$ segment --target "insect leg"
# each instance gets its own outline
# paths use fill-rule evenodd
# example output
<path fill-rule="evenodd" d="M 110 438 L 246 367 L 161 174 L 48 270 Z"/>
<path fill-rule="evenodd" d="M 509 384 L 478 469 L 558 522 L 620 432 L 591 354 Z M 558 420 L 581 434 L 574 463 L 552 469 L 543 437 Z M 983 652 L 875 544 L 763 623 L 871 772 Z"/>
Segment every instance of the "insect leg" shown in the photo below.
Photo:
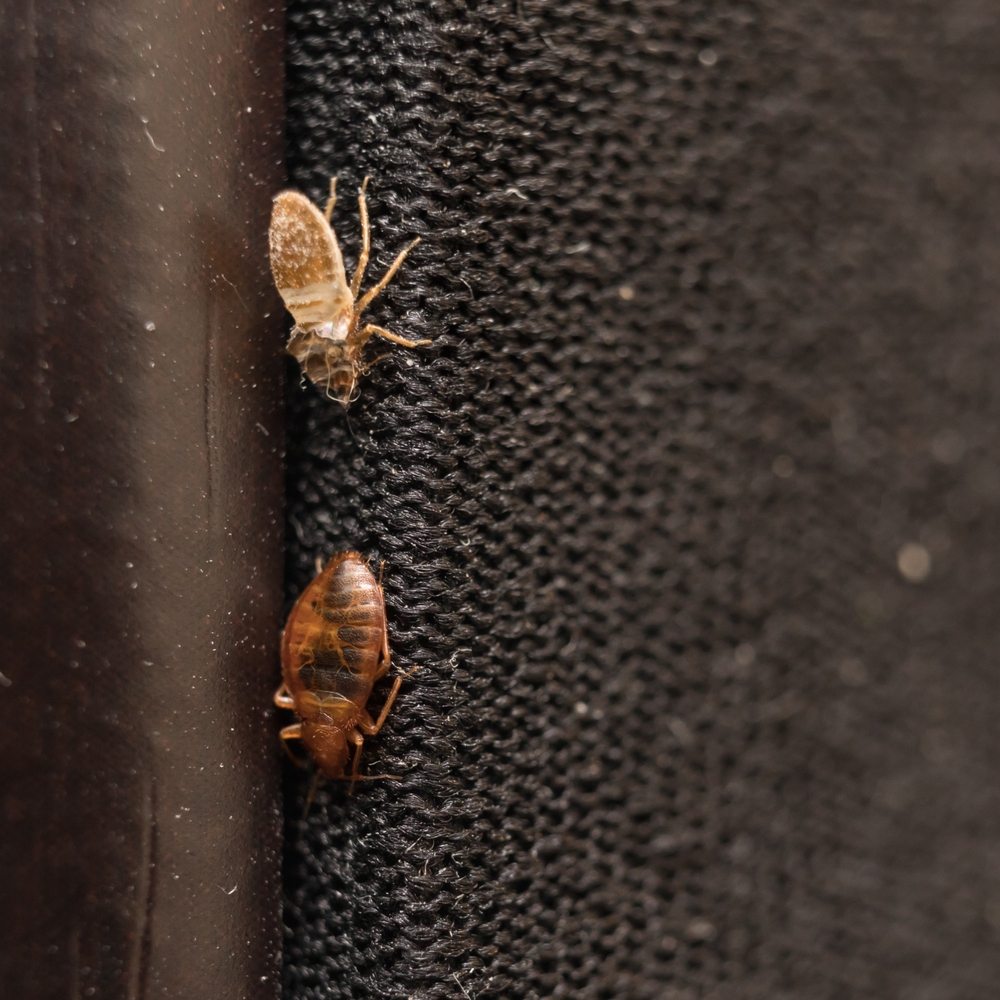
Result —
<path fill-rule="evenodd" d="M 419 669 L 419 664 L 406 673 L 395 677 L 391 691 L 384 704 L 377 720 L 373 723 L 370 717 L 362 716 L 357 723 L 358 727 L 367 735 L 374 735 L 378 733 L 385 721 L 399 692 L 403 681 Z"/>
<path fill-rule="evenodd" d="M 274 702 L 277 707 L 285 709 L 294 709 L 295 705 L 294 700 L 288 691 L 286 686 L 283 682 L 274 695 Z M 297 733 L 293 736 L 287 737 L 283 736 L 284 739 L 291 738 L 296 738 L 300 735 Z"/>
<path fill-rule="evenodd" d="M 371 302 L 388 284 L 407 256 L 420 241 L 419 236 L 398 255 L 396 259 L 379 282 L 374 286 L 356 303 L 354 313 L 355 317 L 359 316 Z"/>
<path fill-rule="evenodd" d="M 284 727 L 279 734 L 282 742 L 282 746 L 289 757 L 298 767 L 303 768 L 306 766 L 304 762 L 300 760 L 291 752 L 287 741 L 301 738 L 301 723 L 297 723 Z"/>
<path fill-rule="evenodd" d="M 430 344 L 432 341 L 428 339 L 417 341 L 408 340 L 390 332 L 390 331 L 372 324 L 368 324 L 361 330 L 361 344 L 363 345 L 371 336 L 376 334 L 388 340 L 409 348 L 413 348 Z"/>
<path fill-rule="evenodd" d="M 354 782 L 360 777 L 359 770 L 360 758 L 364 740 L 362 733 L 355 729 L 346 735 L 349 741 L 355 743 L 355 750 L 350 777 L 351 785 L 348 794 L 352 796 L 354 788 Z"/>
<path fill-rule="evenodd" d="M 383 630 L 381 646 L 381 660 L 375 677 L 376 681 L 386 674 L 390 668 L 391 664 L 391 656 L 388 641 L 388 630 L 383 621 Z M 382 585 L 385 561 L 383 559 L 380 564 L 380 571 L 378 583 L 379 590 L 384 609 L 384 591 Z"/>
<path fill-rule="evenodd" d="M 337 198 L 336 193 L 336 177 L 332 177 L 330 181 L 330 196 L 327 202 L 324 213 L 326 221 L 329 224 L 331 220 L 332 212 L 335 206 Z"/>
<path fill-rule="evenodd" d="M 391 666 L 388 645 L 387 632 L 384 632 L 383 637 L 381 653 L 382 658 L 379 664 L 373 680 L 378 681 L 387 674 Z"/>
<path fill-rule="evenodd" d="M 358 263 L 351 282 L 351 294 L 356 300 L 369 259 L 370 249 L 370 229 L 366 198 L 366 189 L 370 178 L 365 176 L 358 198 L 361 222 L 362 236 L 362 248 Z"/>

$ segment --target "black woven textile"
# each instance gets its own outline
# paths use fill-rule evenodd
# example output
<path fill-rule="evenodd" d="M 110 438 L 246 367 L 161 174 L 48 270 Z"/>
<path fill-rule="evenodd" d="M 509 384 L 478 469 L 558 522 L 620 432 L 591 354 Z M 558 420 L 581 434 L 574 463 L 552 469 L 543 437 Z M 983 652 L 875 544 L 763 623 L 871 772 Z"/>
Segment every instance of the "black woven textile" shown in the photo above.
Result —
<path fill-rule="evenodd" d="M 372 321 L 434 345 L 414 351 L 389 346 L 348 413 L 290 377 L 289 602 L 312 576 L 314 558 L 351 547 L 383 560 L 393 654 L 399 670 L 418 664 L 382 734 L 365 742 L 364 768 L 404 779 L 324 788 L 303 822 L 308 775 L 288 770 L 286 998 L 596 998 L 674 1000 L 994 997 L 1000 969 L 1000 898 L 997 710 L 1000 303 L 1000 17 L 989 3 L 750 3 L 677 0 L 470 3 L 342 0 L 290 6 L 289 146 L 291 183 L 321 199 L 331 172 L 341 177 L 334 224 L 351 264 L 359 243 L 355 187 L 370 172 L 375 274 L 415 234 L 425 239 L 372 312 Z"/>

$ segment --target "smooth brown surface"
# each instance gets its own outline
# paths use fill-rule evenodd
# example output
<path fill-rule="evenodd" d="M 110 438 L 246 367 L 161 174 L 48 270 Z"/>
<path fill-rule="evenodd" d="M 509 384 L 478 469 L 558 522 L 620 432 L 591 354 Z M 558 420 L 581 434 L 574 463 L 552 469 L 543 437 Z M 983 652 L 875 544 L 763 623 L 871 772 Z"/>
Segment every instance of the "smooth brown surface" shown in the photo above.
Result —
<path fill-rule="evenodd" d="M 234 4 L 52 3 L 12 0 L 0 15 L 0 420 L 0 600 L 5 612 L 0 638 L 0 995 L 20 998 L 272 998 L 278 989 L 278 765 L 269 695 L 277 676 L 276 642 L 280 625 L 282 516 L 279 311 L 267 272 L 266 230 L 270 196 L 282 180 L 282 20 L 280 11 L 257 2 Z"/>

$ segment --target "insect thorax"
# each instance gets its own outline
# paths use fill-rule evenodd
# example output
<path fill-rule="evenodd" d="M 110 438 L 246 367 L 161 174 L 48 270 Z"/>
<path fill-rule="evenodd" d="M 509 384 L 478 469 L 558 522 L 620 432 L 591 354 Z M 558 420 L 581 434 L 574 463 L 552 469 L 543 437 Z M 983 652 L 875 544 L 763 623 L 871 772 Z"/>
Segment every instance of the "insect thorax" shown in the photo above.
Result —
<path fill-rule="evenodd" d="M 352 726 L 360 716 L 371 690 L 372 684 L 368 683 L 352 698 L 341 693 L 308 691 L 300 692 L 296 700 L 296 711 L 302 720 L 321 725 L 332 725 L 336 727 L 345 728 Z"/>

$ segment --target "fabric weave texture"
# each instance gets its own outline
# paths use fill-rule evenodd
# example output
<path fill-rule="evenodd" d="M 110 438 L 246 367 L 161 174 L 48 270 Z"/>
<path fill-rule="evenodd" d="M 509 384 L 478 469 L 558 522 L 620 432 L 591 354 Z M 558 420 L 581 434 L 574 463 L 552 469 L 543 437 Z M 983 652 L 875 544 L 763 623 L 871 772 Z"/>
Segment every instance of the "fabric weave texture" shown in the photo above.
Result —
<path fill-rule="evenodd" d="M 422 667 L 408 680 L 382 733 L 365 741 L 364 771 L 402 779 L 323 788 L 303 820 L 310 774 L 287 769 L 286 998 L 568 998 L 646 1000 L 992 997 L 1000 967 L 996 708 L 998 433 L 996 317 L 1000 303 L 1000 189 L 997 163 L 1000 23 L 987 5 L 849 4 L 637 0 L 629 3 L 293 2 L 289 8 L 289 182 L 322 202 L 331 173 L 340 176 L 333 223 L 350 269 L 360 246 L 355 190 L 368 173 L 374 255 L 366 288 L 414 235 L 424 238 L 368 319 L 431 346 L 412 351 L 372 341 L 373 366 L 348 414 L 289 370 L 289 604 L 313 575 L 315 557 L 355 548 L 384 566 L 394 670 Z M 932 560 L 929 577 L 906 580 L 896 561 L 907 542 Z"/>

